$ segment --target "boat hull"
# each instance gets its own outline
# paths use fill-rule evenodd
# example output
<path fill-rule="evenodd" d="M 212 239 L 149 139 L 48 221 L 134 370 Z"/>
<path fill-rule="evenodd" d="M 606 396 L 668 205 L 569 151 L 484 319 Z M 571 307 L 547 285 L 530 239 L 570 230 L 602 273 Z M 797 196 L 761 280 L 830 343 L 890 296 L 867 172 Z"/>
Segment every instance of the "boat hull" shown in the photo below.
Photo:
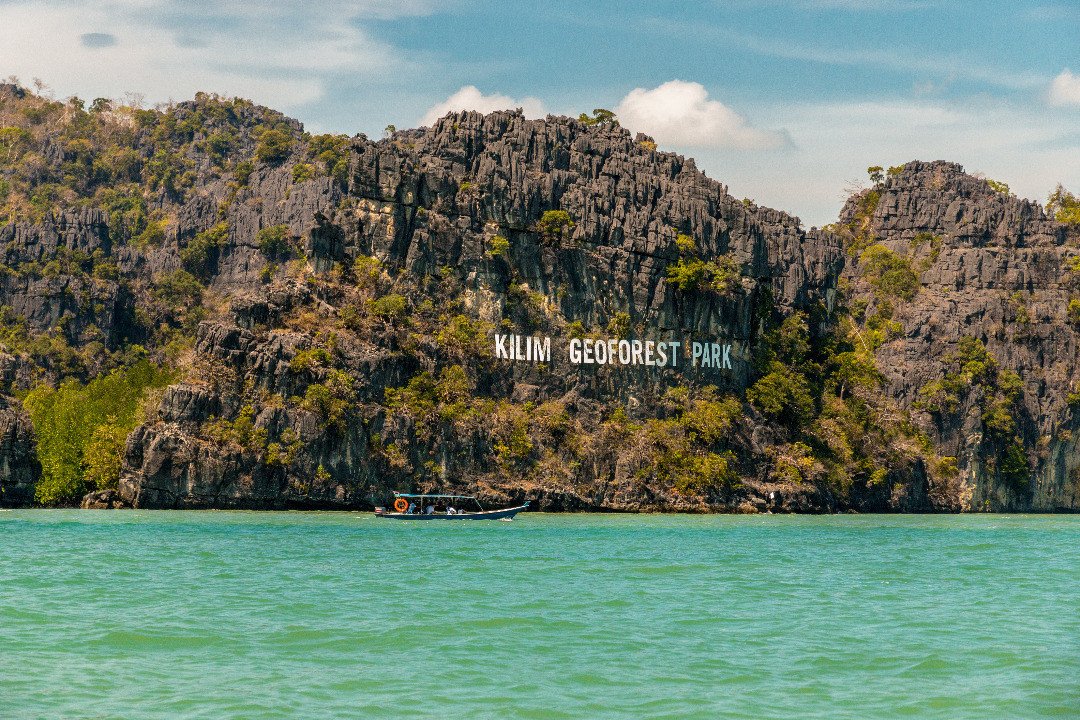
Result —
<path fill-rule="evenodd" d="M 498 520 L 511 519 L 517 514 L 527 508 L 530 503 L 526 503 L 520 506 L 498 510 L 474 512 L 464 512 L 451 515 L 443 514 L 409 514 L 394 512 L 376 511 L 375 515 L 380 518 L 411 521 L 435 521 L 442 520 L 446 521 L 465 520 Z"/>

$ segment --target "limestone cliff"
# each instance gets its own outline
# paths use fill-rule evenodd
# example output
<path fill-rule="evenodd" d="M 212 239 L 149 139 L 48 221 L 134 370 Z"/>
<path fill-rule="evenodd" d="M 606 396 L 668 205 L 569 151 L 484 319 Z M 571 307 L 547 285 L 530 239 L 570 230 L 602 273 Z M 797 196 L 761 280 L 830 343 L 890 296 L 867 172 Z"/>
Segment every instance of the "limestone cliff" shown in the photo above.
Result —
<path fill-rule="evenodd" d="M 6 402 L 0 408 L 0 507 L 17 507 L 29 505 L 32 501 L 34 485 L 40 475 L 40 468 L 34 455 L 32 440 L 32 429 L 27 417 L 20 409 L 11 407 Z"/>
<path fill-rule="evenodd" d="M 589 127 L 565 118 L 536 122 L 508 113 L 450 115 L 426 131 L 411 131 L 379 143 L 353 139 L 348 186 L 341 188 L 328 179 L 293 184 L 290 165 L 258 169 L 228 211 L 229 240 L 210 288 L 232 297 L 232 322 L 205 322 L 198 330 L 195 352 L 229 371 L 231 387 L 177 386 L 165 394 L 160 421 L 133 434 L 120 491 L 138 505 L 248 506 L 365 505 L 420 479 L 536 499 L 545 507 L 697 507 L 699 502 L 628 477 L 609 447 L 576 468 L 559 442 L 503 463 L 482 415 L 442 426 L 434 436 L 417 434 L 417 418 L 386 413 L 384 392 L 421 373 L 464 361 L 477 393 L 546 409 L 584 427 L 602 425 L 613 400 L 657 415 L 665 389 L 687 381 L 741 392 L 751 380 L 753 350 L 769 317 L 823 302 L 834 290 L 842 260 L 836 237 L 803 231 L 791 216 L 739 202 L 680 156 L 656 152 L 647 140 L 613 126 Z M 700 336 L 733 343 L 734 372 L 662 372 L 628 368 L 535 367 L 491 364 L 492 345 L 485 333 L 478 347 L 448 348 L 437 336 L 461 314 L 492 329 L 499 325 L 565 338 L 572 326 L 604 329 L 623 317 L 633 326 L 622 330 L 662 337 Z M 315 327 L 293 328 L 286 316 L 314 305 L 322 313 L 317 323 L 335 329 L 334 364 L 358 378 L 356 419 L 332 433 L 305 411 L 259 402 L 255 424 L 275 439 L 291 428 L 304 449 L 289 467 L 269 467 L 238 450 L 224 456 L 200 437 L 198 429 L 215 415 L 234 416 L 242 410 L 245 385 L 277 398 L 299 397 L 325 370 L 294 372 L 296 354 L 326 345 Z M 408 328 L 381 321 L 353 332 L 337 323 L 342 308 L 356 307 L 354 279 L 319 293 L 289 277 L 264 282 L 265 259 L 255 241 L 258 230 L 282 224 L 299 243 L 316 273 L 369 256 L 378 259 L 380 282 L 406 296 L 426 341 L 409 348 Z M 694 237 L 703 256 L 731 254 L 744 269 L 738 289 L 726 295 L 675 292 L 666 282 L 666 268 L 679 257 L 674 243 L 679 232 Z M 557 207 L 573 218 L 573 229 L 553 241 L 535 230 L 544 213 Z M 507 255 L 494 258 L 489 250 L 495 235 L 509 240 Z M 405 453 L 388 461 L 387 445 Z"/>
<path fill-rule="evenodd" d="M 122 454 L 117 485 L 87 503 L 146 507 L 361 508 L 384 502 L 391 489 L 469 490 L 495 502 L 529 499 L 545 509 L 805 511 L 868 510 L 1076 509 L 1078 498 L 1069 406 L 1075 336 L 1068 309 L 1075 235 L 1036 205 L 1015 199 L 951 165 L 910 163 L 850 202 L 835 227 L 806 231 L 795 217 L 736 198 L 684 159 L 612 123 L 556 118 L 529 121 L 516 112 L 450 114 L 429 128 L 399 132 L 383 140 L 307 135 L 297 122 L 248 103 L 204 96 L 162 111 L 62 106 L 8 85 L 0 89 L 0 124 L 15 127 L 5 167 L 8 224 L 1 226 L 4 391 L 13 394 L 73 377 L 82 381 L 147 358 L 174 374 L 171 386 L 148 394 Z M 731 345 L 732 368 L 574 365 L 561 352 L 571 338 L 692 339 Z M 28 417 L 13 398 L 4 412 L 3 503 L 28 503 L 39 474 Z M 542 334 L 559 350 L 549 364 L 493 360 L 496 333 Z"/>
<path fill-rule="evenodd" d="M 877 350 L 878 365 L 885 377 L 886 393 L 911 409 L 945 455 L 955 456 L 972 493 L 971 508 L 1014 508 L 1050 511 L 1080 506 L 1080 475 L 1074 431 L 1076 406 L 1068 397 L 1077 386 L 1077 316 L 1070 316 L 1070 301 L 1077 297 L 1080 275 L 1073 260 L 1079 253 L 1080 232 L 1049 217 L 1039 204 L 1017 198 L 995 182 L 967 175 L 957 164 L 912 162 L 845 206 L 840 222 L 910 260 L 919 278 L 918 290 L 910 300 L 895 303 L 895 318 L 903 328 Z M 997 370 L 966 378 L 956 348 L 963 338 L 972 338 L 984 345 Z M 1015 444 L 1024 447 L 1025 470 L 1014 483 L 1002 477 L 1003 452 Z M 854 257 L 845 270 L 856 290 L 854 294 L 873 305 L 876 294 L 862 278 L 866 266 Z M 1002 398 L 999 386 L 1002 373 L 1014 373 L 1019 382 L 1015 398 Z M 993 404 L 1008 401 L 1002 410 L 1014 423 L 994 423 Z"/>

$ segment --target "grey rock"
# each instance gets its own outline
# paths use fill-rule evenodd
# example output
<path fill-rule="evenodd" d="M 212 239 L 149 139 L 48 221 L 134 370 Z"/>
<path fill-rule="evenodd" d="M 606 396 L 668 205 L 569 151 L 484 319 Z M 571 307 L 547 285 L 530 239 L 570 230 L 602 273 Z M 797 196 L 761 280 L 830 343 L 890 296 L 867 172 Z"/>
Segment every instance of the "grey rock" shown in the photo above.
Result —
<path fill-rule="evenodd" d="M 1043 511 L 1080 509 L 1080 462 L 1075 412 L 1068 406 L 1067 395 L 1080 381 L 1076 363 L 1080 334 L 1066 316 L 1069 300 L 1076 297 L 1077 279 L 1067 268 L 1067 261 L 1078 254 L 1076 247 L 1080 233 L 1046 216 L 1041 205 L 993 190 L 985 180 L 964 173 L 962 166 L 943 162 L 912 162 L 886 181 L 869 225 L 877 240 L 897 253 L 910 254 L 921 269 L 919 291 L 912 301 L 899 304 L 896 319 L 903 324 L 903 335 L 883 345 L 877 353 L 879 367 L 886 376 L 887 393 L 915 412 L 916 417 L 946 455 L 954 455 L 971 490 L 969 509 Z M 962 336 L 973 336 L 984 342 L 1002 369 L 1017 373 L 1024 383 L 1016 420 L 1031 463 L 1031 478 L 1026 492 L 1010 490 L 985 465 L 984 458 L 994 452 L 983 431 L 978 396 L 969 396 L 958 413 L 940 419 L 917 408 L 918 390 L 947 372 L 947 359 Z M 859 206 L 855 197 L 843 208 L 841 222 L 854 222 Z M 941 238 L 937 254 L 927 241 L 912 249 L 920 232 Z M 845 272 L 854 282 L 859 274 L 858 263 L 849 263 Z M 863 298 L 872 301 L 872 294 L 862 285 Z"/>
<path fill-rule="evenodd" d="M 10 406 L 7 402 L 0 400 L 0 507 L 17 507 L 29 505 L 33 500 L 35 484 L 40 476 L 40 467 L 34 451 L 32 426 L 28 416 L 19 408 Z"/>

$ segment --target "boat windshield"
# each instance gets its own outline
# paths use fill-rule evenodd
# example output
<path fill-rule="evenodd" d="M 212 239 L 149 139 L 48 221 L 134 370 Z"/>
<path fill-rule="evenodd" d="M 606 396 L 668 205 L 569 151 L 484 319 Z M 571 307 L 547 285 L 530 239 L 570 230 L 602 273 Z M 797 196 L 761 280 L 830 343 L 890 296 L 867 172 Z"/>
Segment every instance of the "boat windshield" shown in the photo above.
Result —
<path fill-rule="evenodd" d="M 429 514 L 450 515 L 480 511 L 484 509 L 475 496 L 469 495 L 394 493 L 395 501 L 395 509 L 404 514 Z M 403 500 L 408 504 L 403 507 L 397 500 Z"/>

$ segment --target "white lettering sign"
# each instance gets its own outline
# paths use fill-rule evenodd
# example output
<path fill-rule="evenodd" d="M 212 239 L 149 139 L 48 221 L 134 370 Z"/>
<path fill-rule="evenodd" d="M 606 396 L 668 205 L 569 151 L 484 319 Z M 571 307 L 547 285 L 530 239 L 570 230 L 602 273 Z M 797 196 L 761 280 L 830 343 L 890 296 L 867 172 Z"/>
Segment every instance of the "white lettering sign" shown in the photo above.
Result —
<path fill-rule="evenodd" d="M 717 370 L 733 370 L 732 343 L 691 341 L 626 339 L 570 338 L 566 347 L 566 357 L 571 365 L 610 365 L 678 368 L 680 358 L 689 355 L 690 367 Z M 510 334 L 495 334 L 494 339 L 494 357 L 498 359 L 535 363 L 552 363 L 551 338 Z"/>

